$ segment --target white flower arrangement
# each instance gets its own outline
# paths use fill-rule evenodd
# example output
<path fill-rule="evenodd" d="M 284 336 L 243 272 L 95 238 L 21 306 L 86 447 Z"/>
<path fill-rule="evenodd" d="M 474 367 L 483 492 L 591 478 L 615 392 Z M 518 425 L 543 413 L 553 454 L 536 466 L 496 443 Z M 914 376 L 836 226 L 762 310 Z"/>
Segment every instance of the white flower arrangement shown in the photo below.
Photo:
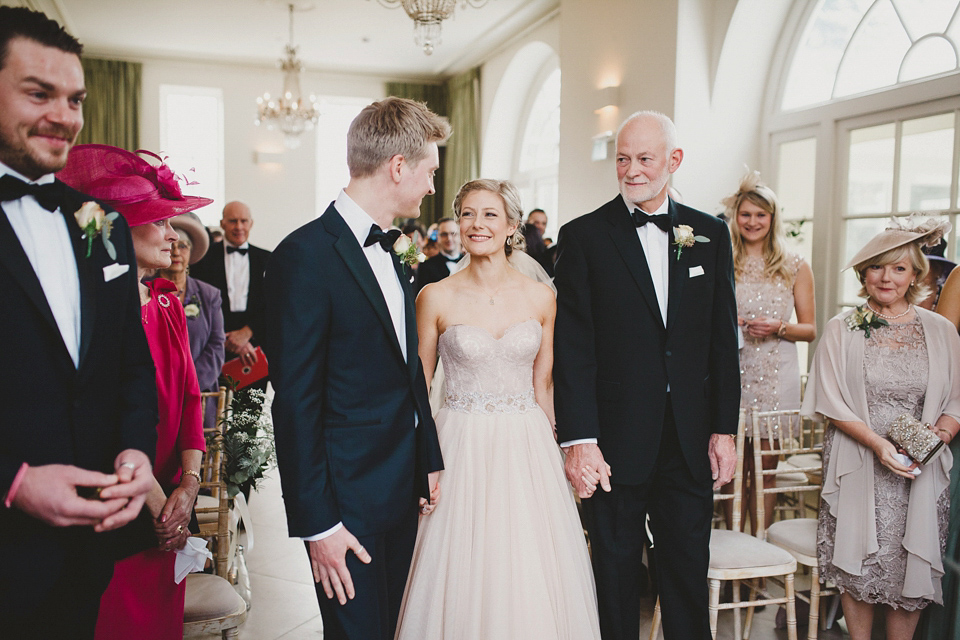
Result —
<path fill-rule="evenodd" d="M 86 258 L 91 257 L 93 240 L 99 235 L 102 239 L 105 248 L 111 259 L 116 260 L 116 251 L 110 239 L 113 223 L 119 216 L 118 212 L 105 213 L 98 203 L 94 201 L 87 201 L 74 214 L 76 221 L 84 233 L 82 237 L 87 241 L 87 247 Z"/>
<path fill-rule="evenodd" d="M 693 228 L 688 225 L 679 225 L 673 228 L 674 239 L 674 243 L 677 247 L 677 259 L 679 260 L 683 249 L 693 247 L 695 243 L 699 242 L 703 243 L 710 242 L 709 238 L 699 235 L 695 235 Z"/>
<path fill-rule="evenodd" d="M 417 246 L 407 235 L 401 234 L 393 246 L 393 251 L 405 265 L 411 266 L 424 262 L 427 257 L 421 252 Z"/>

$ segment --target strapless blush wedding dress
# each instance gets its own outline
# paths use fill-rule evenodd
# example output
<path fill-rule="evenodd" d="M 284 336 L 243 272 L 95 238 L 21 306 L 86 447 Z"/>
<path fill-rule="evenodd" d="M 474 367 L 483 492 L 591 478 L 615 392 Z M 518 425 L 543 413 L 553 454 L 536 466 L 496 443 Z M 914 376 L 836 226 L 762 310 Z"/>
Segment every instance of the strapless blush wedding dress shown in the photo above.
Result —
<path fill-rule="evenodd" d="M 417 541 L 402 606 L 396 637 L 403 640 L 586 640 L 600 637 L 593 575 L 572 491 L 564 475 L 562 457 L 548 420 L 534 398 L 532 365 L 540 347 L 542 327 L 533 319 L 512 325 L 499 339 L 479 327 L 454 324 L 440 336 L 438 348 L 446 374 L 446 397 L 436 419 L 445 468 L 440 477 L 441 492 L 436 511 L 420 518 Z"/>

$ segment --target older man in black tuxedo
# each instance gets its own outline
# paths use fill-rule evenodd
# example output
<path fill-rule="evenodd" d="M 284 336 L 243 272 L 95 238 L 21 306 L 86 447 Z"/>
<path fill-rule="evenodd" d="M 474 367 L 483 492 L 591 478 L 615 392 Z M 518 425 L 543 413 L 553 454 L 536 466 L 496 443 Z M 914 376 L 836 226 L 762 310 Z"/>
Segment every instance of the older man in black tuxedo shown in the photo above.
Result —
<path fill-rule="evenodd" d="M 0 482 L 0 546 L 4 554 L 0 582 L 0 629 L 16 638 L 92 638 L 101 594 L 112 576 L 114 556 L 105 532 L 122 526 L 137 516 L 153 483 L 150 459 L 156 443 L 157 401 L 153 364 L 141 325 L 136 264 L 129 230 L 122 218 L 115 219 L 110 237 L 116 255 L 109 255 L 102 237 L 85 238 L 74 215 L 90 198 L 55 180 L 83 123 L 81 108 L 85 93 L 79 43 L 41 13 L 0 6 L 0 300 L 0 334 L 6 338 L 0 356 Z"/>
<path fill-rule="evenodd" d="M 293 232 L 277 247 L 267 271 L 267 353 L 276 394 L 273 407 L 278 460 L 290 534 L 305 539 L 316 583 L 326 640 L 392 640 L 416 536 L 419 502 L 425 506 L 443 463 L 419 357 L 414 300 L 406 266 L 393 249 L 400 230 L 388 230 L 394 218 L 417 218 L 422 197 L 434 192 L 433 176 L 439 165 L 437 143 L 449 135 L 449 125 L 418 102 L 389 97 L 364 108 L 350 126 L 348 137 L 349 183 L 321 217 Z"/>
<path fill-rule="evenodd" d="M 459 225 L 453 218 L 441 218 L 437 224 L 437 243 L 440 250 L 438 254 L 428 259 L 417 268 L 416 287 L 418 291 L 428 284 L 440 281 L 450 275 L 454 267 L 463 256 L 460 240 Z"/>
<path fill-rule="evenodd" d="M 233 201 L 224 206 L 220 225 L 224 232 L 224 242 L 213 244 L 205 256 L 191 268 L 191 275 L 220 289 L 226 336 L 225 347 L 227 359 L 239 357 L 248 365 L 256 362 L 255 348 L 262 343 L 265 299 L 263 277 L 271 253 L 267 250 L 250 244 L 249 236 L 254 224 L 252 212 L 245 203 Z"/>
<path fill-rule="evenodd" d="M 591 542 L 603 640 L 637 639 L 639 632 L 640 569 L 645 515 L 649 512 L 654 540 L 665 637 L 669 640 L 709 640 L 707 581 L 713 488 L 728 482 L 733 475 L 739 396 L 736 308 L 730 237 L 723 221 L 669 200 L 666 183 L 683 159 L 672 120 L 656 112 L 637 112 L 622 125 L 617 138 L 617 171 L 621 194 L 597 210 L 565 225 L 560 234 L 556 279 L 558 298 L 554 367 L 558 439 L 567 450 L 566 474 L 583 500 L 585 521 Z M 584 482 L 584 467 L 601 470 L 600 492 Z"/>

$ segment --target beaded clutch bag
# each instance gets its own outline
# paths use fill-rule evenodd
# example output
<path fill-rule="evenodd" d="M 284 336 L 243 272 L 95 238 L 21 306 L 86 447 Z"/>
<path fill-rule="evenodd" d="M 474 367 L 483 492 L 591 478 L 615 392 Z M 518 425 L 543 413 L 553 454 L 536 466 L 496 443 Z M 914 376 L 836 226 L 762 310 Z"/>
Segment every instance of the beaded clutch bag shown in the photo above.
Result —
<path fill-rule="evenodd" d="M 935 433 L 913 417 L 906 415 L 901 415 L 890 425 L 887 436 L 894 444 L 903 449 L 910 458 L 921 464 L 927 464 L 932 460 L 942 451 L 944 443 Z"/>

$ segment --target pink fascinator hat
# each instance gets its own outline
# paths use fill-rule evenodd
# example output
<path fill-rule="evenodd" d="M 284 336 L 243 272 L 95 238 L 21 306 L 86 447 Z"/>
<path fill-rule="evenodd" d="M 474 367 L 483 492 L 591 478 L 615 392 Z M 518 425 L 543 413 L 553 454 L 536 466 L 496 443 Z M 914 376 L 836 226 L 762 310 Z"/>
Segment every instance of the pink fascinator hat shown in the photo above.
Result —
<path fill-rule="evenodd" d="M 946 217 L 931 217 L 924 219 L 924 214 L 915 212 L 904 218 L 891 217 L 887 227 L 875 236 L 849 261 L 844 270 L 855 266 L 877 257 L 892 249 L 912 243 L 916 243 L 923 247 L 935 247 L 940 243 L 943 237 L 951 231 L 952 225 Z"/>
<path fill-rule="evenodd" d="M 177 177 L 158 155 L 141 149 L 134 153 L 113 146 L 98 144 L 76 145 L 70 152 L 66 165 L 56 177 L 69 186 L 109 205 L 120 213 L 131 227 L 143 225 L 173 217 L 212 204 L 212 199 L 183 195 Z M 142 158 L 137 154 L 146 154 L 161 162 L 156 167 Z"/>

